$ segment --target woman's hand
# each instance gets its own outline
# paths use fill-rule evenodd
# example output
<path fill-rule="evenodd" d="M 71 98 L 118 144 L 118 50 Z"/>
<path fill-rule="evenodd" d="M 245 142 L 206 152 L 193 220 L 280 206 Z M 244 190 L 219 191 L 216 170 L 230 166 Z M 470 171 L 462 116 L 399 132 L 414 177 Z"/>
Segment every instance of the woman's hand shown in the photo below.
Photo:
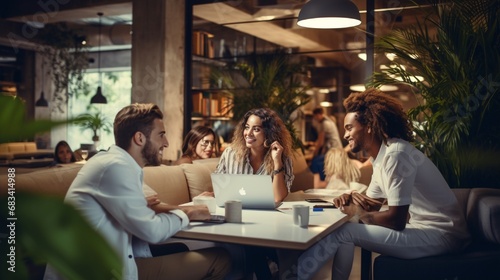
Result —
<path fill-rule="evenodd" d="M 282 156 L 283 148 L 279 142 L 278 141 L 274 141 L 271 145 L 270 147 L 271 151 L 271 155 L 274 162 L 274 168 L 277 169 L 281 168 L 283 163 L 282 162 Z"/>

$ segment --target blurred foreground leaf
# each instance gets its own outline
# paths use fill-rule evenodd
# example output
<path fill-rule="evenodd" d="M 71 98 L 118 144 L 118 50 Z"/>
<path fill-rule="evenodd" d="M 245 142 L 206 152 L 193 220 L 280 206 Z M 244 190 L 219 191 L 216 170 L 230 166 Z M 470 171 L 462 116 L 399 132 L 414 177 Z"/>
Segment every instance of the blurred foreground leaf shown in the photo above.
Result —
<path fill-rule="evenodd" d="M 122 265 L 118 256 L 104 238 L 93 229 L 81 215 L 71 206 L 64 204 L 61 198 L 44 196 L 39 194 L 16 192 L 8 193 L 8 176 L 2 176 L 0 199 L 1 204 L 0 217 L 5 224 L 0 230 L 0 253 L 3 257 L 0 266 L 0 279 L 34 279 L 33 271 L 27 268 L 28 262 L 43 267 L 45 263 L 49 263 L 68 279 L 121 279 Z M 48 120 L 26 120 L 25 115 L 25 105 L 21 100 L 14 98 L 0 95 L 0 143 L 20 141 L 33 137 L 36 133 L 45 132 L 57 126 L 79 120 L 54 121 Z M 13 217 L 17 220 L 6 220 Z"/>
<path fill-rule="evenodd" d="M 43 120 L 26 120 L 25 115 L 25 105 L 21 100 L 7 96 L 0 95 L 0 143 L 20 141 L 32 137 L 37 133 L 47 131 L 54 127 L 71 122 L 65 120 L 61 121 Z"/>
<path fill-rule="evenodd" d="M 62 202 L 60 198 L 44 196 L 38 194 L 22 193 L 15 193 L 15 216 L 17 220 L 13 221 L 7 220 L 9 213 L 7 207 L 3 207 L 1 220 L 6 221 L 8 226 L 11 222 L 15 223 L 15 238 L 16 258 L 16 273 L 12 273 L 5 268 L 2 269 L 2 279 L 27 279 L 26 274 L 22 272 L 23 256 L 29 256 L 37 263 L 49 263 L 58 271 L 68 279 L 121 279 L 122 266 L 119 257 L 101 235 L 97 233 L 73 207 Z M 1 242 L 3 257 L 8 254 L 12 245 L 5 242 Z M 8 202 L 7 197 L 2 196 L 2 205 L 7 206 Z M 7 237 L 11 232 L 11 228 L 7 228 Z M 7 267 L 11 266 L 7 262 Z"/>

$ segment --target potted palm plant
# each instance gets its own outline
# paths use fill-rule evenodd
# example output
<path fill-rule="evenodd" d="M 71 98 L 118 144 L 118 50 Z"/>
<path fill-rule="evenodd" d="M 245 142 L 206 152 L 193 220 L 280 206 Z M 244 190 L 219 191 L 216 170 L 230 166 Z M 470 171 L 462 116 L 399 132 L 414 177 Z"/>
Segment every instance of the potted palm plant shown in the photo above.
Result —
<path fill-rule="evenodd" d="M 78 119 L 77 123 L 83 131 L 87 130 L 91 130 L 93 132 L 92 141 L 97 142 L 100 140 L 100 131 L 102 130 L 108 133 L 112 132 L 111 131 L 111 124 L 108 120 L 105 115 L 100 112 L 92 113 L 86 113 L 79 115 L 77 119 Z"/>
<path fill-rule="evenodd" d="M 376 87 L 388 84 L 406 84 L 422 103 L 408 112 L 410 119 L 415 125 L 416 146 L 428 155 L 438 167 L 452 187 L 494 186 L 499 187 L 500 177 L 500 144 L 500 109 L 499 81 L 500 77 L 500 40 L 499 1 L 490 1 L 474 0 L 468 1 L 450 0 L 445 5 L 433 0 L 434 8 L 433 12 L 415 27 L 396 30 L 378 40 L 375 47 L 378 52 L 397 54 L 392 66 L 388 71 L 375 73 L 368 85 Z"/>

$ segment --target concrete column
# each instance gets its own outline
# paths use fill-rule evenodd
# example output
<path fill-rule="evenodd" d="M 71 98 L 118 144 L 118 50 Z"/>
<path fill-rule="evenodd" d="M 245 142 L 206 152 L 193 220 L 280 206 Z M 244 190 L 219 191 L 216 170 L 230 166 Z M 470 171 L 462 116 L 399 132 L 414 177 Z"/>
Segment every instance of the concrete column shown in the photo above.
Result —
<path fill-rule="evenodd" d="M 182 146 L 184 110 L 184 66 L 185 10 L 185 0 L 133 0 L 132 55 L 132 103 L 155 103 L 161 108 L 164 114 L 164 119 L 167 136 L 170 146 L 164 151 L 163 158 L 169 160 L 177 160 Z"/>

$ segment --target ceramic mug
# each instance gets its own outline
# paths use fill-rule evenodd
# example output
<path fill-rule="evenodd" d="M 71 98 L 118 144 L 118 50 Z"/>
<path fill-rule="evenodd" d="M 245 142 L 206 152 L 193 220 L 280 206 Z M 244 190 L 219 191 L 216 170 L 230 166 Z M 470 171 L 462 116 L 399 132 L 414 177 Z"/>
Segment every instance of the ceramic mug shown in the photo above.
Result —
<path fill-rule="evenodd" d="M 225 202 L 225 214 L 226 222 L 231 223 L 241 223 L 242 221 L 242 202 L 238 200 L 231 200 Z"/>
<path fill-rule="evenodd" d="M 299 226 L 302 227 L 308 227 L 309 221 L 309 206 L 305 205 L 293 205 L 293 216 L 294 224 Z"/>

